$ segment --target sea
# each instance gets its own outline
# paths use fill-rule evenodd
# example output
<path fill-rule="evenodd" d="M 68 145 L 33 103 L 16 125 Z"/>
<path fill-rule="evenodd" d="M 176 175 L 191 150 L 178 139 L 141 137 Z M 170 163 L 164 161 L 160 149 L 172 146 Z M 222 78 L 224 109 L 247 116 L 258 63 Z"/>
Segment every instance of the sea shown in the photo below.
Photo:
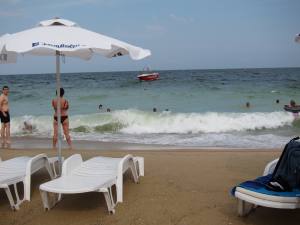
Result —
<path fill-rule="evenodd" d="M 65 97 L 69 100 L 70 106 L 69 110 L 71 137 L 75 140 L 88 140 L 106 142 L 117 142 L 166 145 L 186 147 L 207 148 L 280 148 L 292 138 L 300 134 L 300 122 L 295 119 L 293 114 L 283 110 L 283 106 L 293 99 L 300 104 L 300 68 L 266 68 L 262 69 L 227 69 L 154 71 L 160 73 L 160 80 L 148 82 L 141 82 L 136 78 L 140 71 L 67 73 L 61 75 L 62 86 L 65 90 Z M 56 83 L 55 74 L 29 74 L 25 75 L 0 75 L 0 85 L 8 85 L 10 89 L 9 99 L 11 119 L 11 135 L 17 137 L 51 138 L 53 131 L 53 110 L 51 106 L 51 101 L 55 96 Z M 33 125 L 32 134 L 24 129 L 24 121 Z M 248 101 L 251 107 L 245 106 Z M 157 112 L 152 112 L 155 107 Z"/>

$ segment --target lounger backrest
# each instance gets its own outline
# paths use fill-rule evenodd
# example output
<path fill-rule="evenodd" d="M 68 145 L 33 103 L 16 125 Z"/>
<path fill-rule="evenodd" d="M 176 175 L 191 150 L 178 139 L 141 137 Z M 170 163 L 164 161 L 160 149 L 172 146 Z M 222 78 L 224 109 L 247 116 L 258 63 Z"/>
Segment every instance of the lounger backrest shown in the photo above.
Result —
<path fill-rule="evenodd" d="M 273 173 L 277 163 L 278 163 L 279 159 L 279 158 L 276 159 L 268 163 L 265 168 L 263 174 L 263 176 L 265 176 Z"/>
<path fill-rule="evenodd" d="M 71 175 L 74 170 L 79 167 L 80 167 L 83 161 L 81 155 L 79 154 L 74 154 L 64 161 L 62 168 L 62 175 Z"/>

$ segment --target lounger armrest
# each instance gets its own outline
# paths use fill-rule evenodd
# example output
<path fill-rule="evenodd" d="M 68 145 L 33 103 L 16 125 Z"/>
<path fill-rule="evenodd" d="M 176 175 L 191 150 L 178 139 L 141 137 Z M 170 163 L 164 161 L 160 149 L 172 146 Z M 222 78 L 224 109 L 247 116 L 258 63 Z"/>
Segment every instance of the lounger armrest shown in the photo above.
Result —
<path fill-rule="evenodd" d="M 64 161 L 62 168 L 62 176 L 69 175 L 71 174 L 73 170 L 77 168 L 81 165 L 83 161 L 81 155 L 79 154 L 75 154 L 71 156 Z"/>
<path fill-rule="evenodd" d="M 279 158 L 276 159 L 268 163 L 265 168 L 263 174 L 263 176 L 265 176 L 269 174 L 273 173 L 274 170 L 279 159 Z"/>
<path fill-rule="evenodd" d="M 25 200 L 31 201 L 30 200 L 30 192 L 31 178 L 31 174 L 35 173 L 35 172 L 44 167 L 47 169 L 51 178 L 51 180 L 54 176 L 49 164 L 48 159 L 46 154 L 39 154 L 29 160 L 26 165 L 26 170 L 24 182 L 24 192 L 25 190 L 24 196 Z"/>
<path fill-rule="evenodd" d="M 123 173 L 130 168 L 132 168 L 131 169 L 135 182 L 138 182 L 138 177 L 134 162 L 133 156 L 129 154 L 122 158 L 118 165 L 117 178 L 117 182 L 116 186 L 117 190 L 117 202 L 123 202 Z"/>
<path fill-rule="evenodd" d="M 26 175 L 30 175 L 38 170 L 45 165 L 45 162 L 48 161 L 47 155 L 45 154 L 40 154 L 38 155 L 37 155 L 33 157 L 27 162 L 26 169 Z"/>

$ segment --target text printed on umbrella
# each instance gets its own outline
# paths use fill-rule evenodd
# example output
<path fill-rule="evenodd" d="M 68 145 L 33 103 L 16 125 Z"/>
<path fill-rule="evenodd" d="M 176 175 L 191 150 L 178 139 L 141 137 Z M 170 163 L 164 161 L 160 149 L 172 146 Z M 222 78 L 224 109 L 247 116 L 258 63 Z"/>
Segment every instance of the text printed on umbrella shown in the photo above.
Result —
<path fill-rule="evenodd" d="M 32 47 L 43 46 L 45 46 L 57 48 L 76 48 L 80 46 L 79 44 L 53 44 L 42 42 L 33 42 L 32 45 Z"/>

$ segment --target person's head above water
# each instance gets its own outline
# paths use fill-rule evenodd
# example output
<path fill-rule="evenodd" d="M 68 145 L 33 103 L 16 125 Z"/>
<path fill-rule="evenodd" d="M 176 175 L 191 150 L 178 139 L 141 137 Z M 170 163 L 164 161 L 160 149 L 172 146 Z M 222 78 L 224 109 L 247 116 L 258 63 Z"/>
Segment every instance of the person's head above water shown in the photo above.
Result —
<path fill-rule="evenodd" d="M 278 98 L 276 101 L 277 104 L 280 102 Z"/>
<path fill-rule="evenodd" d="M 290 106 L 296 106 L 296 102 L 294 100 L 290 100 Z"/>
<path fill-rule="evenodd" d="M 63 97 L 64 95 L 64 89 L 62 88 L 60 88 L 60 97 Z M 56 90 L 56 94 L 57 96 L 57 92 Z"/>
<path fill-rule="evenodd" d="M 246 102 L 246 107 L 249 108 L 250 107 L 250 103 L 248 102 Z"/>
<path fill-rule="evenodd" d="M 153 111 L 153 112 L 157 112 L 157 110 L 154 106 Z"/>

